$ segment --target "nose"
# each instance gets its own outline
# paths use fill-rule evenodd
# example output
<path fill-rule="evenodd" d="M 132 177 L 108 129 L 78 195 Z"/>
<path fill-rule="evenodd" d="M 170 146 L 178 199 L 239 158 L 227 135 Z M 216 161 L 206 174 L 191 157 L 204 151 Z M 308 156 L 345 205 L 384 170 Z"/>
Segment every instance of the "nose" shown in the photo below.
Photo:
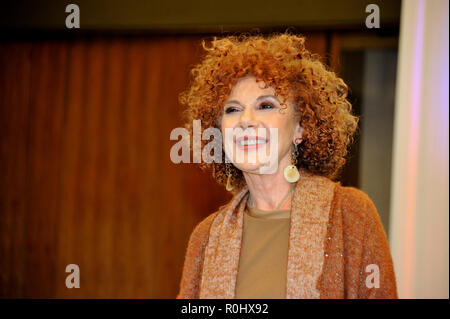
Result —
<path fill-rule="evenodd" d="M 254 110 L 250 107 L 248 107 L 244 109 L 244 110 L 241 114 L 239 123 L 241 128 L 245 130 L 245 129 L 255 127 L 257 127 L 258 123 L 258 121 L 255 115 L 255 114 Z"/>

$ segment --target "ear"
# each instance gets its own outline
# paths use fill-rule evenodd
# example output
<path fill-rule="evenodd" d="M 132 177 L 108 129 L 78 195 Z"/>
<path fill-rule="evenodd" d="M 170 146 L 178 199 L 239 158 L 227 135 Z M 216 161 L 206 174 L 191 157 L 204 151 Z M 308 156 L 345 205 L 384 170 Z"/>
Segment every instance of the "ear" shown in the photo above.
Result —
<path fill-rule="evenodd" d="M 298 121 L 294 129 L 293 140 L 293 144 L 295 145 L 300 144 L 295 142 L 298 138 L 299 139 L 303 140 L 303 135 L 304 129 L 301 127 L 299 122 Z"/>

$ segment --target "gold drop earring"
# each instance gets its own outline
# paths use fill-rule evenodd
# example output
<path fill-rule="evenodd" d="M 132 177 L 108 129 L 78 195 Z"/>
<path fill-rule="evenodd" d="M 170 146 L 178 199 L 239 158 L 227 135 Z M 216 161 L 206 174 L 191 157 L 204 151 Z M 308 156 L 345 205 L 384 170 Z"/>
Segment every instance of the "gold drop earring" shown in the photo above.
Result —
<path fill-rule="evenodd" d="M 300 176 L 298 169 L 296 165 L 297 165 L 299 153 L 298 146 L 300 144 L 301 140 L 302 139 L 298 138 L 296 140 L 295 138 L 295 142 L 291 155 L 291 165 L 286 166 L 284 170 L 284 176 L 287 182 L 292 183 L 294 183 L 298 181 Z"/>

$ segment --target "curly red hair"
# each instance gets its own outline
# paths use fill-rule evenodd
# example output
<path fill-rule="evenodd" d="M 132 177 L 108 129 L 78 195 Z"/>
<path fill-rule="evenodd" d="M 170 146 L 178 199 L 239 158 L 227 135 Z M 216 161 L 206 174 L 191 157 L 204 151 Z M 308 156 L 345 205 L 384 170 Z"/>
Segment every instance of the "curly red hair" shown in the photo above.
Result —
<path fill-rule="evenodd" d="M 239 78 L 249 74 L 253 75 L 257 80 L 264 81 L 268 87 L 273 87 L 277 97 L 284 101 L 291 97 L 300 115 L 300 125 L 304 128 L 303 141 L 299 147 L 298 167 L 302 167 L 313 173 L 327 177 L 333 180 L 337 179 L 345 163 L 349 145 L 353 142 L 354 134 L 358 126 L 358 117 L 352 114 L 352 107 L 347 98 L 348 88 L 344 81 L 322 63 L 319 56 L 305 49 L 305 37 L 287 33 L 266 35 L 252 35 L 228 36 L 219 39 L 215 36 L 208 47 L 203 39 L 202 43 L 206 54 L 201 62 L 192 68 L 190 87 L 179 95 L 179 102 L 186 107 L 187 122 L 185 126 L 192 131 L 192 120 L 201 120 L 202 127 L 219 127 L 219 121 L 223 111 L 223 104 L 229 95 L 235 82 Z M 212 170 L 213 175 L 219 183 L 225 184 L 227 175 L 224 157 L 220 163 L 201 163 L 200 166 L 204 169 Z M 245 183 L 242 172 L 232 166 L 233 186 L 240 189 Z M 202 148 L 209 141 L 202 141 Z"/>

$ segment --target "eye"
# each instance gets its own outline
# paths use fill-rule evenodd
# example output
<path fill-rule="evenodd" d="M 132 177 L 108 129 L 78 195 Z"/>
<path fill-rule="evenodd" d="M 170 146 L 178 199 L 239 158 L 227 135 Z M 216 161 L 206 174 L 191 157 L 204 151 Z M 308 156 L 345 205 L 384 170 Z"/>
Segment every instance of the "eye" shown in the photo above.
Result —
<path fill-rule="evenodd" d="M 271 103 L 267 102 L 264 102 L 260 104 L 260 109 L 264 110 L 268 109 L 272 109 L 276 107 Z"/>
<path fill-rule="evenodd" d="M 228 107 L 225 109 L 225 113 L 228 114 L 238 111 L 239 110 L 235 107 L 230 106 L 232 107 Z"/>

